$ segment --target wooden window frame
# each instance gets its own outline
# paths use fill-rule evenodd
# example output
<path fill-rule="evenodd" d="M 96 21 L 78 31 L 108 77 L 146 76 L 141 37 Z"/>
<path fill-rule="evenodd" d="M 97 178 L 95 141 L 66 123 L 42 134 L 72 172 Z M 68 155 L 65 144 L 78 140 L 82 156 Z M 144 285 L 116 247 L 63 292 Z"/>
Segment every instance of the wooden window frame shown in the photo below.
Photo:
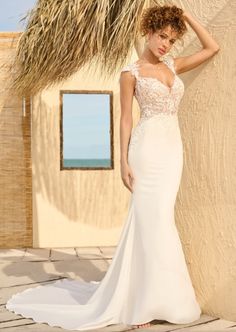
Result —
<path fill-rule="evenodd" d="M 60 90 L 60 100 L 59 104 L 60 110 L 60 114 L 59 118 L 60 124 L 60 170 L 113 170 L 114 168 L 114 134 L 113 113 L 113 91 L 109 90 Z M 89 166 L 84 167 L 78 166 L 80 167 L 65 167 L 63 164 L 63 110 L 63 94 L 108 94 L 110 97 L 110 104 L 109 102 L 110 110 L 110 151 L 111 165 L 107 167 L 98 166 L 88 167 Z"/>

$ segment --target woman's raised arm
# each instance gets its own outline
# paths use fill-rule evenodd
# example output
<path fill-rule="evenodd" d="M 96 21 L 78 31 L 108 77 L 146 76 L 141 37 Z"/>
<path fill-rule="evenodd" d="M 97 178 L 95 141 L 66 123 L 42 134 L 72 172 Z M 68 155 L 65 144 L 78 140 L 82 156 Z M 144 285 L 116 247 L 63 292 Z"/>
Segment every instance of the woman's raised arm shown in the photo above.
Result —
<path fill-rule="evenodd" d="M 220 47 L 210 34 L 205 27 L 202 26 L 200 22 L 198 22 L 189 12 L 183 12 L 183 16 L 185 20 L 191 27 L 197 35 L 202 45 L 202 49 L 194 54 L 187 56 L 174 58 L 175 65 L 175 69 L 177 74 L 185 72 L 190 70 L 198 66 L 214 55 L 219 51 Z"/>

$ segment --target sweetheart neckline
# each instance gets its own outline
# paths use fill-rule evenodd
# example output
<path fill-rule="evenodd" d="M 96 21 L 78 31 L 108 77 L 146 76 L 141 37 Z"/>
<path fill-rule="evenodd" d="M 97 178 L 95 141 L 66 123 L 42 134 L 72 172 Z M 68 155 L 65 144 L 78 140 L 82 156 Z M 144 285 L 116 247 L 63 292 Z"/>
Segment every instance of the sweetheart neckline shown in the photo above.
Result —
<path fill-rule="evenodd" d="M 163 86 L 164 86 L 170 93 L 175 83 L 177 75 L 175 72 L 173 72 L 174 76 L 173 82 L 170 88 L 169 86 L 168 86 L 162 82 L 162 81 L 155 77 L 143 76 L 139 75 L 139 71 L 137 77 L 139 79 L 150 79 L 154 80 L 158 82 Z M 137 67 L 135 68 L 139 68 L 139 64 L 135 62 L 134 65 Z"/>
<path fill-rule="evenodd" d="M 175 73 L 173 82 L 171 86 L 172 87 L 170 87 L 166 85 L 157 78 L 154 77 L 142 76 L 139 75 L 137 79 L 139 80 L 142 79 L 151 79 L 156 81 L 166 88 L 167 90 L 171 91 L 175 83 L 177 75 Z"/>

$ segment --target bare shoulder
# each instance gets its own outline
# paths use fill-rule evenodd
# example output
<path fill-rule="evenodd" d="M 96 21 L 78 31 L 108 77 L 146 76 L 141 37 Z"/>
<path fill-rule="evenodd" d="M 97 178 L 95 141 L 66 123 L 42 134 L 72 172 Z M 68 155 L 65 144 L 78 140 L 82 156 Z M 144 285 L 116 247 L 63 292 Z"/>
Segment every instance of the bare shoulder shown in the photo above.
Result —
<path fill-rule="evenodd" d="M 135 81 L 136 73 L 135 63 L 131 63 L 133 64 L 129 64 L 122 68 L 120 74 L 120 82 L 123 83 L 123 82 L 126 83 L 134 85 Z"/>

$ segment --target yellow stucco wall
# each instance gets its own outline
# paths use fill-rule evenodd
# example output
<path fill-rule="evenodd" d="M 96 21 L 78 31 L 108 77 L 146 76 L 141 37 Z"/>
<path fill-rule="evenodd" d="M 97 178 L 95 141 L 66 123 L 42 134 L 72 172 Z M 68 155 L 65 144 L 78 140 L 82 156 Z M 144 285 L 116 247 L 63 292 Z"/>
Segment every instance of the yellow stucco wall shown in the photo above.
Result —
<path fill-rule="evenodd" d="M 120 115 L 119 92 L 119 74 L 108 81 L 101 80 L 93 74 L 89 75 L 86 69 L 76 74 L 67 81 L 53 88 L 45 90 L 40 94 L 33 98 L 32 109 L 32 160 L 33 182 L 33 211 L 34 247 L 58 246 L 62 247 L 104 245 L 116 245 L 126 216 L 130 196 L 130 192 L 124 186 L 120 174 L 119 127 Z M 59 121 L 60 117 L 59 108 L 59 90 L 113 90 L 114 150 L 114 170 L 60 170 L 60 132 Z M 138 116 L 137 104 L 134 100 L 134 124 Z"/>
<path fill-rule="evenodd" d="M 236 7 L 236 1 L 213 1 L 209 3 L 191 0 L 182 2 L 185 8 L 191 8 L 207 27 L 220 45 L 220 52 L 212 59 L 195 69 L 182 75 L 186 86 L 186 93 L 183 99 L 179 116 L 184 148 L 184 167 L 182 180 L 176 203 L 176 221 L 182 241 L 192 278 L 202 309 L 210 315 L 236 321 L 236 221 L 236 171 L 236 95 L 235 91 L 236 81 L 236 45 L 235 41 L 236 29 L 235 21 Z M 185 55 L 191 53 L 197 49 L 199 41 L 191 36 L 192 43 L 185 43 L 182 54 Z"/>

